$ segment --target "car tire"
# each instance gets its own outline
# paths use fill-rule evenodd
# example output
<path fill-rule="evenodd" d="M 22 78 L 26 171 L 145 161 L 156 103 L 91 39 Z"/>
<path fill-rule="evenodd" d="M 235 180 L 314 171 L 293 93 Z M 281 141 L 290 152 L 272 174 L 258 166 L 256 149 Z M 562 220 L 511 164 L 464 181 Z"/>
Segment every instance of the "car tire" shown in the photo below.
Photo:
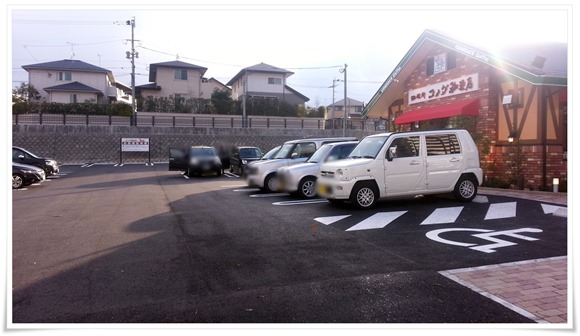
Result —
<path fill-rule="evenodd" d="M 312 177 L 305 177 L 299 183 L 297 192 L 299 196 L 299 197 L 308 199 L 311 198 L 315 197 L 317 195 L 316 190 L 316 178 Z"/>
<path fill-rule="evenodd" d="M 276 192 L 279 190 L 278 187 L 277 178 L 275 173 L 271 173 L 265 178 L 264 183 L 264 187 L 261 189 L 266 192 Z"/>
<path fill-rule="evenodd" d="M 191 178 L 192 176 L 193 178 L 194 174 L 190 168 L 188 168 L 186 172 L 186 175 Z"/>
<path fill-rule="evenodd" d="M 350 196 L 350 202 L 358 209 L 370 209 L 374 207 L 379 197 L 379 194 L 375 187 L 370 183 L 357 183 L 353 189 Z"/>
<path fill-rule="evenodd" d="M 464 202 L 469 202 L 473 200 L 477 194 L 478 187 L 472 178 L 466 176 L 462 176 L 456 184 L 453 193 L 454 197 L 459 201 Z"/>
<path fill-rule="evenodd" d="M 216 171 L 216 176 L 218 176 L 218 177 L 222 175 L 222 169 L 220 169 Z"/>
<path fill-rule="evenodd" d="M 344 204 L 344 200 L 340 199 L 327 199 L 327 200 L 331 205 L 338 206 Z"/>
<path fill-rule="evenodd" d="M 12 189 L 19 189 L 23 187 L 24 185 L 24 180 L 22 176 L 18 174 L 13 174 L 12 177 Z"/>

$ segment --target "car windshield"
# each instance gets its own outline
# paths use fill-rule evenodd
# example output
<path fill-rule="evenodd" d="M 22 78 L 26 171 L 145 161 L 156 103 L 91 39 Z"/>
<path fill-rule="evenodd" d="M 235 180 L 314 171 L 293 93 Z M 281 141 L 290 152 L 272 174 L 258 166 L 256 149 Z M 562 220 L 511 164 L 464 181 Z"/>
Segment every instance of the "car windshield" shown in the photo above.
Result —
<path fill-rule="evenodd" d="M 262 158 L 262 160 L 266 160 L 271 158 L 278 152 L 281 147 L 282 146 L 277 146 L 266 153 Z"/>
<path fill-rule="evenodd" d="M 370 158 L 374 159 L 377 155 L 386 141 L 389 136 L 380 136 L 378 137 L 368 137 L 362 140 L 353 150 L 349 156 L 349 158 Z"/>
<path fill-rule="evenodd" d="M 257 148 L 241 148 L 240 151 L 240 157 L 243 158 L 257 158 L 261 156 L 261 151 Z"/>
<path fill-rule="evenodd" d="M 216 155 L 214 149 L 212 148 L 192 148 L 191 151 L 191 157 L 209 157 L 214 156 Z"/>
<path fill-rule="evenodd" d="M 291 153 L 295 145 L 294 143 L 289 143 L 291 144 L 284 144 L 280 149 L 276 155 L 274 155 L 273 159 L 283 159 L 288 157 L 289 153 Z"/>
<path fill-rule="evenodd" d="M 331 146 L 327 145 L 323 145 L 313 154 L 307 162 L 312 163 L 317 163 L 322 162 L 327 155 L 331 150 Z"/>

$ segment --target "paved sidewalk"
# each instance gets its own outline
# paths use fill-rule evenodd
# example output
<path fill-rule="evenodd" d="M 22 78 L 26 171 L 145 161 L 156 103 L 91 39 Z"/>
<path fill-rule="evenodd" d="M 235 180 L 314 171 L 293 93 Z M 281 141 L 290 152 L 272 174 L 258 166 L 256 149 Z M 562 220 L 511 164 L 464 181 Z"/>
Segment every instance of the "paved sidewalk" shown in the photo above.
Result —
<path fill-rule="evenodd" d="M 571 307 L 568 302 L 568 274 L 567 270 L 568 256 L 557 257 L 461 269 L 441 271 L 441 274 L 539 323 L 567 324 L 572 329 L 572 322 L 568 320 L 568 308 Z M 562 205 L 560 213 L 567 217 L 567 193 L 557 193 L 486 188 L 479 188 L 479 195 L 495 195 L 515 197 Z"/>

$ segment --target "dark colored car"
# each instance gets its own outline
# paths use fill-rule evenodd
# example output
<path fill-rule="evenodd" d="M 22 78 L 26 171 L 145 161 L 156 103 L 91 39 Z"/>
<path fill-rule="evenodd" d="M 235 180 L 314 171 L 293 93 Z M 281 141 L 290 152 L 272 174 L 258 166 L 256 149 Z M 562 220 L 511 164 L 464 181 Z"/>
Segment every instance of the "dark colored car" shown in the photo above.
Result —
<path fill-rule="evenodd" d="M 30 165 L 16 163 L 12 162 L 12 189 L 18 189 L 30 185 L 37 182 L 40 182 L 46 179 L 46 175 L 44 170 L 38 167 Z"/>
<path fill-rule="evenodd" d="M 174 148 L 170 149 L 169 168 L 170 171 L 184 171 L 186 175 L 190 177 L 207 173 L 214 173 L 218 176 L 221 176 L 223 172 L 222 164 L 215 148 L 210 146 L 193 146 L 189 148 Z"/>
<path fill-rule="evenodd" d="M 32 165 L 40 168 L 44 170 L 47 177 L 48 176 L 53 175 L 59 172 L 59 166 L 56 160 L 49 158 L 40 157 L 23 148 L 12 146 L 12 160 L 14 163 Z"/>
<path fill-rule="evenodd" d="M 235 147 L 229 161 L 230 163 L 230 172 L 239 174 L 243 176 L 247 164 L 254 161 L 260 160 L 263 154 L 259 148 L 250 146 L 238 146 L 240 147 Z"/>

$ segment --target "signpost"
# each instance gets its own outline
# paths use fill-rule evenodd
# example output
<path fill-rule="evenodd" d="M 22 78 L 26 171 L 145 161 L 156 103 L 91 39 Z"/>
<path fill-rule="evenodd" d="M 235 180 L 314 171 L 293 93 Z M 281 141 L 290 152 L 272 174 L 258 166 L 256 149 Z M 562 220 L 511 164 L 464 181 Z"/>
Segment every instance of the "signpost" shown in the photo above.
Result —
<path fill-rule="evenodd" d="M 151 160 L 150 145 L 149 138 L 120 138 L 120 165 L 124 164 L 123 163 L 123 152 L 148 152 L 148 163 L 145 165 L 152 165 Z"/>

